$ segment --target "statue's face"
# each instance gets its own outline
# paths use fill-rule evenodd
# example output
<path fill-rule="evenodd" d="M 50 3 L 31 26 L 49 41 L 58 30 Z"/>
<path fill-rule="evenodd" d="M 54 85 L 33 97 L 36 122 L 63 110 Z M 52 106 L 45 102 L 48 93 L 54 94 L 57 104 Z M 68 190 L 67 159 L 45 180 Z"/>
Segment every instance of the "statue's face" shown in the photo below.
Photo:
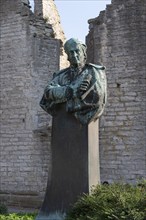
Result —
<path fill-rule="evenodd" d="M 80 44 L 73 43 L 75 44 L 71 44 L 68 49 L 67 51 L 68 59 L 71 65 L 75 67 L 80 67 L 78 66 L 83 67 L 85 64 L 85 56 L 82 49 Z"/>

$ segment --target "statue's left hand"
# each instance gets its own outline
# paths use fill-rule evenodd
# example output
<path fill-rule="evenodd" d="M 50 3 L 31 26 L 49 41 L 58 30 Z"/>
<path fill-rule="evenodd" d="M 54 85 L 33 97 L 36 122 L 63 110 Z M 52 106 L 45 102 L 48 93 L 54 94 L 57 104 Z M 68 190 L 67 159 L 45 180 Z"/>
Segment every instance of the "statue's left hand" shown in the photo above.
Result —
<path fill-rule="evenodd" d="M 90 84 L 92 77 L 91 75 L 87 75 L 84 79 L 80 85 L 79 90 L 80 96 L 84 94 L 88 89 L 90 86 Z"/>
<path fill-rule="evenodd" d="M 89 80 L 84 80 L 81 84 L 79 89 L 80 91 L 80 93 L 85 93 L 83 92 L 87 91 L 88 88 L 90 84 Z"/>

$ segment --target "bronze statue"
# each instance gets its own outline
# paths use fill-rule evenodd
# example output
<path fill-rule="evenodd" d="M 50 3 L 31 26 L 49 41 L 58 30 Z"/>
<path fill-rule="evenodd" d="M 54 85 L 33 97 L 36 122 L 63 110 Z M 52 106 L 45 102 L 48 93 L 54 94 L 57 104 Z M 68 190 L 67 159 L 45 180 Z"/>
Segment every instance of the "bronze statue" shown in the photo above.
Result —
<path fill-rule="evenodd" d="M 86 64 L 86 46 L 78 40 L 72 38 L 66 42 L 64 46 L 66 52 L 68 56 L 68 59 L 70 63 L 70 67 L 66 68 L 54 74 L 52 81 L 48 84 L 46 88 L 42 99 L 40 103 L 41 107 L 47 112 L 53 116 L 56 112 L 57 107 L 61 103 L 66 103 L 66 112 L 74 115 L 81 124 L 87 124 L 90 122 L 99 118 L 103 111 L 106 101 L 106 84 L 105 67 L 89 63 L 90 64 Z"/>
<path fill-rule="evenodd" d="M 41 106 L 45 111 L 53 116 L 51 148 L 52 156 L 52 162 L 51 179 L 48 180 L 48 183 L 44 201 L 39 214 L 35 220 L 64 220 L 67 212 L 77 199 L 83 193 L 88 193 L 91 186 L 99 183 L 100 179 L 99 175 L 98 152 L 98 123 L 96 119 L 98 119 L 102 113 L 104 109 L 106 101 L 106 84 L 105 67 L 93 64 L 86 64 L 86 46 L 78 40 L 72 38 L 66 42 L 64 47 L 71 66 L 54 74 L 53 79 L 50 81 L 45 89 L 44 94 L 40 103 Z"/>

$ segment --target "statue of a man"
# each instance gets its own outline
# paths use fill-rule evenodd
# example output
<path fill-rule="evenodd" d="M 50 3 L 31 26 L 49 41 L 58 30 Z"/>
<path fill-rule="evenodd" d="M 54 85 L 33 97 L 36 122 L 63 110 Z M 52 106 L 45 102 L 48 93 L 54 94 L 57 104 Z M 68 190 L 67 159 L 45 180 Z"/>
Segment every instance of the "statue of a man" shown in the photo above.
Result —
<path fill-rule="evenodd" d="M 97 119 L 103 112 L 106 101 L 106 84 L 105 67 L 89 63 L 90 64 L 86 64 L 86 46 L 81 42 L 76 39 L 72 38 L 66 42 L 64 46 L 66 52 L 68 56 L 68 59 L 70 63 L 70 67 L 62 70 L 54 74 L 52 81 L 48 84 L 44 92 L 43 98 L 40 103 L 41 107 L 47 112 L 53 116 L 55 115 L 58 107 L 60 103 L 66 103 L 66 112 L 74 115 L 78 121 L 82 124 L 87 124 L 92 121 Z"/>
<path fill-rule="evenodd" d="M 98 128 L 96 120 L 103 112 L 106 100 L 106 84 L 105 67 L 92 64 L 86 64 L 86 46 L 77 40 L 72 38 L 66 42 L 64 47 L 67 54 L 70 65 L 69 67 L 54 74 L 53 79 L 50 81 L 45 89 L 44 94 L 40 103 L 41 107 L 47 112 L 53 116 L 51 145 L 52 159 L 52 164 L 51 177 L 48 182 L 45 198 L 37 220 L 64 220 L 66 213 L 82 193 L 88 193 L 91 186 L 98 183 L 98 171 L 99 167 L 97 158 L 98 154 L 97 150 L 98 146 L 96 134 L 98 135 Z"/>

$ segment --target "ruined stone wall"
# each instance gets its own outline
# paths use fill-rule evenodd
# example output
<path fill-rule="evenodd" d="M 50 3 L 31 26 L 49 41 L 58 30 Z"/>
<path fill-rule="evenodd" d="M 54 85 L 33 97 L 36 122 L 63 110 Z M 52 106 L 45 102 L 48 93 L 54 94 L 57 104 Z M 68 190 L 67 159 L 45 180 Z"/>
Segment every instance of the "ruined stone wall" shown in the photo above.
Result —
<path fill-rule="evenodd" d="M 32 14 L 27 4 L 22 3 L 21 0 L 10 1 L 8 0 L 0 0 L 0 52 L 0 128 L 0 177 L 1 182 L 0 189 L 0 201 L 5 202 L 10 205 L 39 207 L 41 203 L 46 187 L 49 167 L 51 162 L 50 145 L 50 133 L 51 119 L 39 106 L 39 102 L 42 96 L 44 88 L 51 74 L 59 69 L 59 55 L 60 45 L 58 40 L 52 38 L 52 27 L 42 19 Z"/>
<path fill-rule="evenodd" d="M 104 114 L 100 121 L 100 153 L 101 175 L 101 181 L 116 181 L 125 180 L 129 182 L 133 182 L 144 177 L 146 178 L 146 0 L 113 0 L 111 5 L 107 6 L 106 10 L 100 13 L 99 17 L 89 20 L 89 25 L 90 31 L 87 37 L 88 53 L 89 62 L 98 63 L 102 63 L 107 67 L 108 91 L 108 101 L 105 113 Z"/>
<path fill-rule="evenodd" d="M 53 34 L 54 38 L 59 39 L 61 44 L 60 53 L 60 69 L 62 69 L 68 66 L 69 64 L 67 60 L 67 56 L 64 50 L 63 46 L 65 41 L 66 41 L 66 38 L 62 27 L 61 24 L 60 16 L 56 7 L 54 0 L 34 0 L 35 6 L 35 13 L 40 15 L 41 16 L 45 19 L 47 23 L 51 24 L 53 29 Z"/>

